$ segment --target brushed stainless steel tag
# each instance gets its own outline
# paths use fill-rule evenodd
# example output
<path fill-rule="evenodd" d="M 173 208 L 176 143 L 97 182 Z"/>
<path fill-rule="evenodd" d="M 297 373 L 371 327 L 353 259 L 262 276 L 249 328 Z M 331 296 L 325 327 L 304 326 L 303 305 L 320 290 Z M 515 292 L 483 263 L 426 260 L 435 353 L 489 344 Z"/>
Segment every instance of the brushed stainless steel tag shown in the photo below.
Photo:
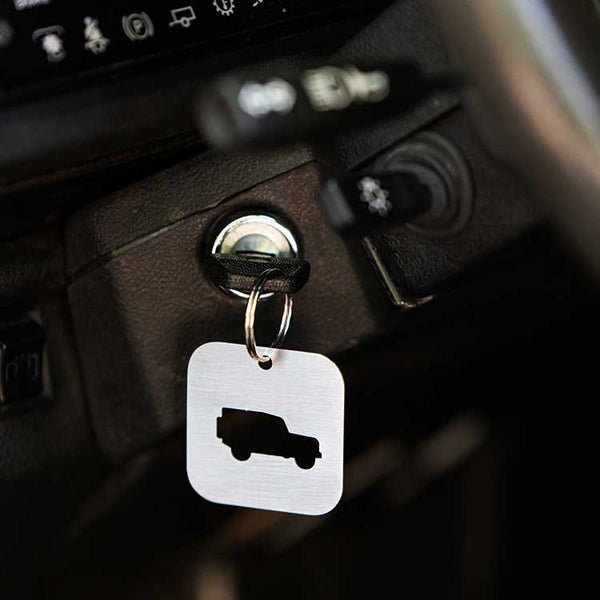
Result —
<path fill-rule="evenodd" d="M 210 502 L 309 515 L 320 515 L 328 512 L 336 506 L 342 495 L 343 477 L 344 383 L 341 373 L 335 364 L 322 355 L 295 351 L 260 349 L 269 353 L 273 362 L 271 370 L 262 370 L 256 361 L 250 359 L 243 345 L 224 343 L 208 343 L 198 348 L 191 357 L 188 369 L 187 422 L 187 470 L 189 479 L 196 492 Z"/>

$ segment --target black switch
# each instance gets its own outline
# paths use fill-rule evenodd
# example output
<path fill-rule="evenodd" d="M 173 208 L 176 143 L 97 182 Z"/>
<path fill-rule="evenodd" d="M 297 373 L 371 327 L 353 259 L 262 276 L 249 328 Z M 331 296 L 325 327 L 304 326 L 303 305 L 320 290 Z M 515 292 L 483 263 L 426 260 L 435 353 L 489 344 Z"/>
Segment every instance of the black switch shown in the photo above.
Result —
<path fill-rule="evenodd" d="M 44 335 L 43 329 L 36 323 L 29 319 L 4 324 L 0 322 L 0 405 L 4 406 L 39 396 L 42 392 L 43 386 L 42 361 L 43 357 Z"/>
<path fill-rule="evenodd" d="M 371 231 L 400 223 L 413 222 L 435 216 L 444 211 L 447 204 L 447 194 L 443 180 L 431 169 L 417 165 L 407 165 L 397 172 L 352 174 L 326 180 L 320 194 L 320 200 L 331 226 L 343 235 L 366 235 Z"/>

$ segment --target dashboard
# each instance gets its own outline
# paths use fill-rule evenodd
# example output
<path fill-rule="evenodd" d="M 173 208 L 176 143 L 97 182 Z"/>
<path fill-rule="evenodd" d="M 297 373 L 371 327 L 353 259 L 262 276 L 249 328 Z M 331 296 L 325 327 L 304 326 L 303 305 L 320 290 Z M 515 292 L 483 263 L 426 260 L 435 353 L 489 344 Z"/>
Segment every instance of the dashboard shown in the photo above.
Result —
<path fill-rule="evenodd" d="M 126 68 L 133 74 L 158 61 L 180 60 L 182 56 L 204 56 L 221 52 L 240 51 L 259 42 L 264 43 L 377 8 L 386 3 L 380 1 L 354 0 L 243 0 L 113 0 L 108 2 L 95 0 L 76 1 L 66 0 L 0 0 L 0 98 L 6 102 L 38 89 L 41 84 L 60 83 Z"/>
<path fill-rule="evenodd" d="M 549 231 L 548 186 L 533 193 L 489 151 L 498 151 L 501 129 L 518 149 L 522 172 L 538 170 L 552 184 L 568 171 L 514 131 L 532 132 L 532 124 L 510 105 L 516 99 L 538 100 L 536 70 L 527 76 L 511 29 L 503 46 L 477 36 L 473 12 L 485 3 L 440 0 L 457 31 L 442 38 L 433 2 L 417 0 L 0 0 L 0 507 L 5 518 L 0 536 L 0 598 L 191 598 L 206 599 L 195 571 L 232 582 L 219 598 L 368 598 L 402 582 L 403 595 L 433 597 L 500 597 L 494 587 L 505 574 L 518 587 L 519 548 L 532 546 L 510 527 L 517 500 L 532 498 L 531 475 L 540 461 L 516 465 L 541 421 L 535 398 L 571 397 L 577 376 L 594 372 L 594 353 L 573 353 L 572 366 L 555 347 L 579 347 L 576 332 L 598 327 L 597 300 Z M 232 278 L 251 278 L 246 269 L 287 254 L 298 258 L 310 280 L 298 295 L 286 348 L 328 356 L 340 364 L 347 381 L 346 454 L 347 493 L 338 512 L 317 520 L 215 507 L 198 499 L 185 477 L 188 360 L 198 347 L 215 341 L 240 343 L 244 338 L 244 303 Z M 252 116 L 288 116 L 276 93 L 279 74 L 370 69 L 407 64 L 438 81 L 455 73 L 472 86 L 464 99 L 455 89 L 436 89 L 417 103 L 367 124 L 351 118 L 330 128 L 316 141 L 224 152 L 210 145 L 205 125 L 219 113 L 202 112 L 206 98 L 219 100 L 219 82 L 241 77 L 269 109 Z M 472 61 L 495 60 L 505 68 L 484 70 L 480 82 L 451 61 L 455 40 L 475 49 Z M 268 341 L 281 319 L 280 299 L 259 304 L 258 339 Z M 335 201 L 365 226 L 332 227 L 325 215 Z M 466 110 L 480 88 L 504 111 Z M 578 207 L 592 195 L 565 193 L 561 204 Z M 393 210 L 412 206 L 418 206 L 405 220 L 386 220 Z M 529 116 L 556 117 L 540 103 Z M 214 265 L 238 265 L 221 280 Z M 288 425 L 290 433 L 315 439 L 315 433 Z M 368 99 L 354 72 L 355 98 Z M 520 509 L 525 531 L 531 532 L 529 511 Z M 489 14 L 510 3 L 485 2 Z M 408 97 L 407 77 L 396 88 Z M 487 145 L 473 126 L 484 125 Z M 377 552 L 394 540 L 394 553 Z"/>
<path fill-rule="evenodd" d="M 56 181 L 77 177 L 123 160 L 125 153 L 135 160 L 164 151 L 165 147 L 201 143 L 193 108 L 204 89 L 220 73 L 251 65 L 265 65 L 332 56 L 391 4 L 391 0 L 262 0 L 0 0 L 0 194 L 11 194 Z M 380 46 L 392 43 L 392 19 L 367 42 L 373 60 L 378 59 Z M 417 3 L 409 3 L 410 17 L 404 17 L 409 40 L 420 29 Z M 414 54 L 415 43 L 409 42 L 404 53 Z M 425 61 L 440 53 L 429 49 Z"/>

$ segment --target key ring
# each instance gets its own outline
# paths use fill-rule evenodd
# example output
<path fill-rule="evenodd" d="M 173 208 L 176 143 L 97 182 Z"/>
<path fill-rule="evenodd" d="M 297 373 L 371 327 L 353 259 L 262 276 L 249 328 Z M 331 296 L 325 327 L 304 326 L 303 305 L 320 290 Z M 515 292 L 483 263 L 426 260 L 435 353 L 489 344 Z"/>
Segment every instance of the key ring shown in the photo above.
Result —
<path fill-rule="evenodd" d="M 248 299 L 245 316 L 245 342 L 249 355 L 260 363 L 265 364 L 271 362 L 271 358 L 266 355 L 259 355 L 256 343 L 254 327 L 257 306 L 262 291 L 267 281 L 283 274 L 280 269 L 267 269 L 257 278 L 253 288 Z M 279 348 L 285 339 L 289 329 L 292 317 L 293 303 L 293 299 L 290 294 L 285 293 L 285 301 L 284 310 L 278 334 L 270 348 Z"/>

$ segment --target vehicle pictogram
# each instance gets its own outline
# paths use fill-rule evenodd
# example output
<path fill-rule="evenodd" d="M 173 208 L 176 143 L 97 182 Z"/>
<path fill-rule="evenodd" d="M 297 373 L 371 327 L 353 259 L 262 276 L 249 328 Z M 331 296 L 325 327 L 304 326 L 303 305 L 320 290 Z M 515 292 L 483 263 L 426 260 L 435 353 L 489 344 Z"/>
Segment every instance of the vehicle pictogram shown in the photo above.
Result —
<path fill-rule="evenodd" d="M 286 424 L 283 418 L 266 413 L 228 408 L 223 408 L 221 417 L 217 417 L 217 436 L 226 446 L 230 447 L 233 457 L 240 461 L 246 461 L 255 453 L 294 459 L 299 468 L 310 469 L 315 465 L 316 458 L 322 458 L 318 439 L 289 432 Z"/>

